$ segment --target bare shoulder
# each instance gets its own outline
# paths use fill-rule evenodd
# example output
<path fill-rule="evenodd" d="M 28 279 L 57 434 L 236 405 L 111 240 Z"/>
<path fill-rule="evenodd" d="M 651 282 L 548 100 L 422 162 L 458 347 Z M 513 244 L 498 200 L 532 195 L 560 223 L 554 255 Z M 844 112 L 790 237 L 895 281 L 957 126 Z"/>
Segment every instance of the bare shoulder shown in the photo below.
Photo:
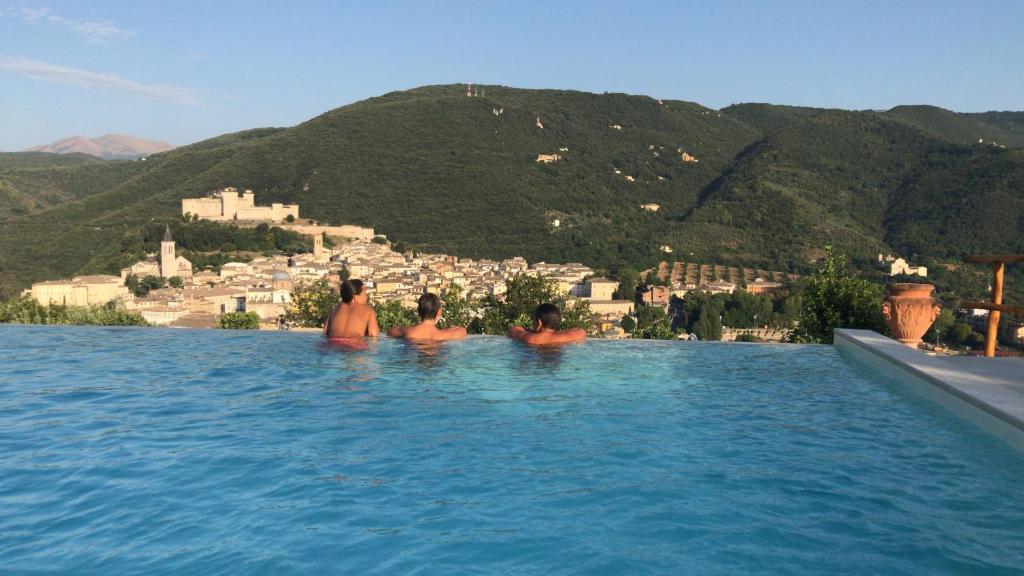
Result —
<path fill-rule="evenodd" d="M 445 338 L 446 339 L 452 340 L 465 338 L 467 335 L 467 328 L 460 326 L 455 326 L 444 329 L 441 331 Z"/>
<path fill-rule="evenodd" d="M 573 342 L 586 340 L 587 336 L 586 331 L 581 328 L 571 328 L 558 333 L 559 341 L 564 342 Z"/>

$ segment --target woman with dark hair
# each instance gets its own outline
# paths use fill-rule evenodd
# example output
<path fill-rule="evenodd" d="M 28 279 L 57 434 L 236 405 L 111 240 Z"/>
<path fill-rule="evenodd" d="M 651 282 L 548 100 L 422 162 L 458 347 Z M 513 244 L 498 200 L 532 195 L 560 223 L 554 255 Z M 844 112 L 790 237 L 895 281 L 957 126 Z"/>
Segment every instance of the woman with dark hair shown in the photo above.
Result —
<path fill-rule="evenodd" d="M 342 340 L 361 339 L 365 337 L 378 337 L 380 332 L 375 311 L 367 302 L 368 298 L 362 281 L 356 279 L 343 281 L 340 289 L 342 301 L 332 311 L 326 324 L 324 334 L 331 341 Z"/>

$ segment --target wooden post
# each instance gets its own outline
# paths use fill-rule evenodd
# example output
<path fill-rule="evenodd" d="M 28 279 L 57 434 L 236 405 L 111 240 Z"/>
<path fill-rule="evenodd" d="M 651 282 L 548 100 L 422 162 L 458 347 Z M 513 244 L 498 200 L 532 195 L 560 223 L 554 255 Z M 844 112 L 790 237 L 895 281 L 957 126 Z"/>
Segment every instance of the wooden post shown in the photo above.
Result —
<path fill-rule="evenodd" d="M 1001 313 L 997 310 L 990 310 L 988 317 L 985 354 L 986 357 L 994 357 L 996 349 L 998 325 Z M 997 305 L 1002 303 L 1003 280 L 1005 266 L 1005 262 L 994 262 L 993 267 L 992 296 L 992 303 Z"/>

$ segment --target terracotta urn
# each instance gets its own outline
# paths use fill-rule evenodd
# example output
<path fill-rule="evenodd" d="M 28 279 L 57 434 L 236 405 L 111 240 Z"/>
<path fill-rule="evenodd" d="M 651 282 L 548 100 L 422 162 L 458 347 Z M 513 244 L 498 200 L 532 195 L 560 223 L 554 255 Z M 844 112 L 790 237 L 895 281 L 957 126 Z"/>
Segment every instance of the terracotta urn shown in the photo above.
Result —
<path fill-rule="evenodd" d="M 886 287 L 887 294 L 882 303 L 882 312 L 887 324 L 899 342 L 916 349 L 921 342 L 924 335 L 941 312 L 941 305 L 931 295 L 935 288 L 932 284 L 894 283 Z"/>

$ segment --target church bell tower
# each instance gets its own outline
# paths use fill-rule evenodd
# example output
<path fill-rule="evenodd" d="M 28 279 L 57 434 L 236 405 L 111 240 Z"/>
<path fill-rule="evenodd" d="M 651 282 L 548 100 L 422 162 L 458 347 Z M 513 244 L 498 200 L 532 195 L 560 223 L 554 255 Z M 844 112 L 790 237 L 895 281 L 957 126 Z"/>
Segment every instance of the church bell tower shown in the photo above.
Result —
<path fill-rule="evenodd" d="M 169 278 L 177 275 L 175 249 L 175 244 L 170 231 L 169 226 L 166 226 L 165 233 L 161 243 L 160 266 L 160 273 L 162 278 Z"/>

